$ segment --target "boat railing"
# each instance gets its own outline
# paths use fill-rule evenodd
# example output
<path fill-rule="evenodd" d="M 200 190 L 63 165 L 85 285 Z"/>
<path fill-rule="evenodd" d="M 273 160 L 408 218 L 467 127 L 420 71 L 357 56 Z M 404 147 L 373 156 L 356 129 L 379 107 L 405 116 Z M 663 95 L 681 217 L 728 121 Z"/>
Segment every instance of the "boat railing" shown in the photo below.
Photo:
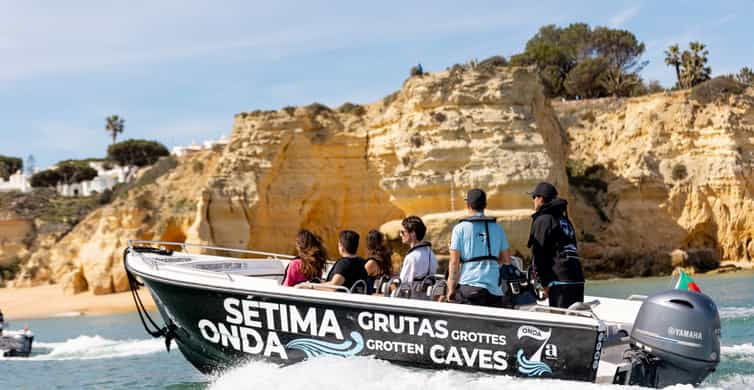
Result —
<path fill-rule="evenodd" d="M 148 245 L 162 247 L 169 246 L 181 248 L 183 252 L 188 252 L 188 248 L 206 249 L 210 250 L 227 252 L 241 254 L 247 254 L 270 257 L 275 260 L 290 260 L 294 258 L 294 256 L 260 251 L 222 247 L 200 244 L 196 244 L 181 242 L 176 242 L 153 240 L 128 240 L 128 248 L 132 248 L 136 245 Z"/>
<path fill-rule="evenodd" d="M 339 292 L 352 293 L 351 290 L 344 286 L 324 284 L 318 283 L 303 282 L 296 285 L 296 287 L 301 288 L 310 289 L 323 290 Z"/>
<path fill-rule="evenodd" d="M 537 305 L 533 305 L 528 308 L 528 311 L 536 312 L 553 313 L 578 316 L 582 317 L 589 318 L 596 320 L 600 320 L 594 312 L 590 310 L 574 310 L 556 307 L 544 306 Z"/>

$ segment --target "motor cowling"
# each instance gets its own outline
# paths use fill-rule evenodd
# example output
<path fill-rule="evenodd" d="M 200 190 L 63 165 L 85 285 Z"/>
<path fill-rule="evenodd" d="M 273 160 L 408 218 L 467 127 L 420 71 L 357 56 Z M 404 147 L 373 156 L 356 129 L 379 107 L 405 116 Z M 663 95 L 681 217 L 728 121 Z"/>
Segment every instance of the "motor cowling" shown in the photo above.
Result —
<path fill-rule="evenodd" d="M 720 360 L 720 321 L 717 307 L 713 301 L 704 294 L 680 290 L 669 290 L 648 297 L 641 306 L 630 336 L 630 343 L 633 352 L 643 354 L 644 358 L 634 360 L 634 364 L 640 361 L 651 362 L 652 367 L 642 367 L 634 372 L 651 372 L 652 375 L 633 376 L 631 384 L 646 385 L 660 387 L 676 384 L 700 384 L 715 368 Z"/>

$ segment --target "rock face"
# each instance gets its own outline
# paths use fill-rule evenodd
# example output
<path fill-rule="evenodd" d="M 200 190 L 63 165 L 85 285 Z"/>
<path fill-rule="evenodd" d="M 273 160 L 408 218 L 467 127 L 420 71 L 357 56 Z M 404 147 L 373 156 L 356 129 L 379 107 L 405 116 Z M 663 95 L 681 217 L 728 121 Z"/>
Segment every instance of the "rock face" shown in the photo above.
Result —
<path fill-rule="evenodd" d="M 178 159 L 167 158 L 142 171 L 136 181 L 131 184 L 129 190 L 116 198 L 113 202 L 90 213 L 67 234 L 52 245 L 35 251 L 29 260 L 24 264 L 19 276 L 14 282 L 14 286 L 27 286 L 42 283 L 60 283 L 66 293 L 73 294 L 89 290 L 96 294 L 106 294 L 128 290 L 128 282 L 122 263 L 122 254 L 129 240 L 155 240 L 183 242 L 189 229 L 194 222 L 196 202 L 213 171 L 220 152 L 206 151 L 195 155 Z"/>
<path fill-rule="evenodd" d="M 450 71 L 410 78 L 400 91 L 362 109 L 334 111 L 320 105 L 268 112 L 243 113 L 236 116 L 231 141 L 219 164 L 213 183 L 202 194 L 194 224 L 186 237 L 189 241 L 291 253 L 296 232 L 300 228 L 309 228 L 324 237 L 331 254 L 336 257 L 337 231 L 351 229 L 364 234 L 388 221 L 414 214 L 421 215 L 464 209 L 463 196 L 471 187 L 483 187 L 488 191 L 489 207 L 495 209 L 517 209 L 530 207 L 531 201 L 524 192 L 545 178 L 568 190 L 564 167 L 567 154 L 565 136 L 535 74 L 525 69 L 506 68 L 488 69 L 456 69 Z"/>
<path fill-rule="evenodd" d="M 428 236 L 438 254 L 445 254 L 452 226 L 464 213 L 463 195 L 473 186 L 487 189 L 490 211 L 502 221 L 514 251 L 525 255 L 532 203 L 525 192 L 544 179 L 554 183 L 570 204 L 570 214 L 579 232 L 580 248 L 588 274 L 651 275 L 667 273 L 675 265 L 705 269 L 714 268 L 721 259 L 752 261 L 754 250 L 752 155 L 754 151 L 754 90 L 702 104 L 690 99 L 688 91 L 630 99 L 559 103 L 552 108 L 534 71 L 520 68 L 454 68 L 448 71 L 409 78 L 398 92 L 367 106 L 345 104 L 336 111 L 321 105 L 237 114 L 228 147 L 176 160 L 167 158 L 142 173 L 137 182 L 110 204 L 91 213 L 69 233 L 41 246 L 22 267 L 17 285 L 51 282 L 63 283 L 68 294 L 89 290 L 100 294 L 127 290 L 127 280 L 120 257 L 128 239 L 153 239 L 292 253 L 297 229 L 308 228 L 324 237 L 331 258 L 337 257 L 337 232 L 346 228 L 364 234 L 379 227 L 389 235 L 406 215 L 422 215 L 429 227 Z M 29 228 L 16 218 L 6 218 L 0 228 L 10 238 L 0 245 L 0 261 L 10 258 Z"/>
<path fill-rule="evenodd" d="M 646 269 L 646 273 L 668 272 L 673 262 L 669 253 L 675 249 L 691 250 L 687 259 L 702 269 L 714 268 L 719 259 L 751 262 L 754 257 L 754 179 L 752 175 L 754 151 L 754 89 L 750 88 L 744 94 L 722 95 L 708 103 L 697 102 L 685 91 L 627 99 L 605 99 L 592 101 L 559 103 L 555 105 L 570 139 L 570 160 L 572 192 L 579 201 L 572 211 L 585 237 L 597 242 L 585 245 L 593 259 L 602 259 L 592 264 L 610 271 L 611 262 L 640 257 L 653 259 L 655 270 Z"/>
<path fill-rule="evenodd" d="M 33 220 L 11 215 L 5 215 L 0 221 L 0 267 L 7 268 L 17 265 L 19 261 L 29 255 L 29 247 L 28 240 L 35 235 L 35 226 Z"/>

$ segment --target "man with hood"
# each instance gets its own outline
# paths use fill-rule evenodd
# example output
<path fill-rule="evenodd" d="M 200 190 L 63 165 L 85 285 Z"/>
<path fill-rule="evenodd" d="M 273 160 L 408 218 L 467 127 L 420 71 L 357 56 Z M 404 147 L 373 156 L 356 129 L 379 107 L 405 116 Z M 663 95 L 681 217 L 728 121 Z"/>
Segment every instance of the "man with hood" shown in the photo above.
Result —
<path fill-rule="evenodd" d="M 533 200 L 536 211 L 532 216 L 533 219 L 528 244 L 532 251 L 533 267 L 535 277 L 543 287 L 545 297 L 549 299 L 549 305 L 553 307 L 567 308 L 575 302 L 583 302 L 584 296 L 584 278 L 579 256 L 577 252 L 577 243 L 574 228 L 567 215 L 567 201 L 557 197 L 558 191 L 551 183 L 543 182 L 538 184 L 530 194 Z"/>

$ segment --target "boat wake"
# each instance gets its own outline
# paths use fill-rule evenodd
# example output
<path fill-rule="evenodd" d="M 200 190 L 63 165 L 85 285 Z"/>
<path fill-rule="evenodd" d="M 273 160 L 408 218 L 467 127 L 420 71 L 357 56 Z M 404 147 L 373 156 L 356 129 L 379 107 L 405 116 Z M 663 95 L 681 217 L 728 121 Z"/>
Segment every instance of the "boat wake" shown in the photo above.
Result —
<path fill-rule="evenodd" d="M 164 342 L 160 339 L 130 340 L 109 340 L 98 335 L 92 336 L 83 335 L 63 342 L 35 342 L 33 346 L 33 355 L 27 360 L 78 360 L 99 359 L 116 358 L 157 353 L 165 350 Z"/>
<path fill-rule="evenodd" d="M 743 319 L 754 318 L 754 307 L 720 307 L 719 310 L 719 314 L 721 319 Z"/>
<path fill-rule="evenodd" d="M 748 360 L 754 361 L 754 345 L 751 343 L 747 343 L 745 344 L 736 345 L 728 346 L 721 346 L 721 352 L 723 359 L 728 358 Z"/>
<path fill-rule="evenodd" d="M 300 388 L 333 390 L 352 389 L 356 383 L 360 390 L 383 390 L 387 388 L 394 390 L 409 390 L 443 388 L 469 388 L 485 390 L 496 390 L 522 385 L 528 389 L 542 390 L 572 389 L 577 387 L 581 390 L 627 389 L 627 386 L 598 384 L 551 379 L 532 379 L 474 373 L 450 370 L 426 370 L 399 366 L 383 360 L 360 356 L 344 358 L 333 356 L 323 356 L 288 366 L 280 366 L 267 362 L 253 361 L 213 378 L 209 386 L 209 390 L 252 389 L 282 389 Z M 700 388 L 705 390 L 722 389 L 751 389 L 754 384 L 754 376 L 750 375 L 732 374 L 704 384 Z M 692 388 L 687 385 L 677 385 L 666 388 L 666 390 L 687 390 Z M 747 345 L 728 347 L 745 350 Z"/>

